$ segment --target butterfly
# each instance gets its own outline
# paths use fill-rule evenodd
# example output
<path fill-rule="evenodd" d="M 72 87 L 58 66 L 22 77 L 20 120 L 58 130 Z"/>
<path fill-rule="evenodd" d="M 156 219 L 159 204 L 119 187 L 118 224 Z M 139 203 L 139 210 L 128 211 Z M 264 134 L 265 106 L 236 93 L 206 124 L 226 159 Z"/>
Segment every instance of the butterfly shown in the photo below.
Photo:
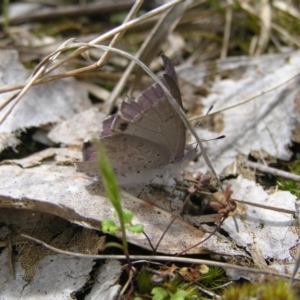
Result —
<path fill-rule="evenodd" d="M 100 137 L 100 141 L 105 149 L 120 186 L 136 186 L 140 184 L 147 184 L 156 178 L 161 178 L 171 176 L 181 164 L 185 154 L 186 131 L 184 123 L 175 111 L 166 96 L 164 91 L 158 83 L 154 83 L 140 94 L 134 100 L 129 102 L 123 101 L 120 106 L 117 114 L 109 117 L 103 121 L 103 127 Z M 82 149 L 83 157 L 83 162 L 76 163 L 77 170 L 92 176 L 100 177 L 97 161 L 97 147 L 91 142 L 85 142 Z M 161 81 L 168 89 L 179 105 L 182 107 L 182 102 L 175 70 L 170 60 L 166 56 L 162 56 L 165 70 Z"/>

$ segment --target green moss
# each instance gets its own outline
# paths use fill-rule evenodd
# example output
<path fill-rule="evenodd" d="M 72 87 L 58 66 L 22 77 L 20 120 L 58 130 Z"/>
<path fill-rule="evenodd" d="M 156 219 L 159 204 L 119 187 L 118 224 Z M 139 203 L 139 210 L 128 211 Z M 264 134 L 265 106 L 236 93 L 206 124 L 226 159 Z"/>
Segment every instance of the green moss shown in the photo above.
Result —
<path fill-rule="evenodd" d="M 240 286 L 231 285 L 223 294 L 222 297 L 223 300 L 233 300 L 231 299 L 240 300 L 247 300 L 251 297 L 256 297 L 256 299 L 265 300 L 294 300 L 298 299 L 295 294 L 290 288 L 287 281 L 282 280 L 267 282 L 260 284 L 256 285 L 248 283 Z"/>
<path fill-rule="evenodd" d="M 277 184 L 281 190 L 289 191 L 289 192 L 293 194 L 298 198 L 300 198 L 300 183 L 295 181 L 281 178 L 280 177 L 277 181 Z M 291 173 L 299 175 L 300 173 L 300 154 L 298 154 L 296 160 L 292 162 L 288 165 L 289 170 Z"/>

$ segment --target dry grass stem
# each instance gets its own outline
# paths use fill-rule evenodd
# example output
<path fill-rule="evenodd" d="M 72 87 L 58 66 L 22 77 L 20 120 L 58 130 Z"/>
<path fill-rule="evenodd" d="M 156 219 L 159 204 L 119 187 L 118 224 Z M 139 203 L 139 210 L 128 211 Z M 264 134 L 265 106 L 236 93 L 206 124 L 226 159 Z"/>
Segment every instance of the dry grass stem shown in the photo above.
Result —
<path fill-rule="evenodd" d="M 88 43 L 88 45 L 93 45 L 101 43 L 114 36 L 114 35 L 127 30 L 135 25 L 161 13 L 169 9 L 175 5 L 184 1 L 185 0 L 174 0 L 153 10 L 133 20 L 127 22 L 113 29 L 107 33 L 102 35 Z M 88 47 L 86 46 L 79 49 L 77 50 L 73 53 L 69 55 L 61 61 L 56 64 L 51 68 L 48 70 L 46 74 L 48 74 L 59 66 L 73 58 L 79 55 L 88 49 Z"/>
<path fill-rule="evenodd" d="M 253 100 L 270 92 L 282 86 L 286 85 L 293 80 L 297 79 L 298 76 L 299 78 L 299 73 L 297 73 L 297 74 L 287 79 L 282 82 L 275 85 L 268 89 L 261 91 L 245 100 L 242 101 L 233 105 L 228 106 L 211 112 L 211 113 L 208 114 L 208 116 L 220 113 L 233 108 L 237 107 Z M 190 122 L 198 120 L 203 118 L 207 115 L 202 115 L 200 116 L 196 116 L 189 119 Z"/>
<path fill-rule="evenodd" d="M 249 161 L 248 160 L 247 165 L 250 166 L 250 167 L 268 174 L 270 174 L 277 177 L 281 177 L 287 179 L 297 182 L 300 182 L 300 177 L 299 175 L 284 171 L 273 168 L 268 166 L 253 162 Z"/>
<path fill-rule="evenodd" d="M 134 5 L 126 17 L 123 23 L 124 24 L 133 19 L 133 18 L 139 10 L 142 4 L 143 4 L 143 0 L 136 0 L 136 1 Z M 110 51 L 106 50 L 101 57 L 97 63 L 97 67 L 100 68 L 106 63 L 109 58 L 109 52 Z M 123 36 L 126 30 L 123 30 L 121 31 L 115 35 L 109 45 L 110 47 L 114 47 Z"/>
<path fill-rule="evenodd" d="M 132 255 L 129 257 L 133 260 L 165 261 L 166 262 L 170 261 L 174 262 L 192 264 L 199 264 L 199 265 L 203 264 L 207 265 L 212 266 L 227 268 L 248 272 L 259 274 L 271 275 L 289 279 L 291 277 L 284 274 L 269 272 L 270 271 L 261 270 L 239 266 L 226 263 L 214 262 L 214 261 L 199 259 L 195 259 L 183 257 L 163 256 Z M 61 254 L 90 259 L 111 259 L 112 255 L 91 255 L 73 252 L 62 250 L 52 246 L 38 239 L 32 237 L 25 234 L 21 234 L 21 236 L 27 239 L 35 242 L 42 245 L 48 249 L 57 253 Z M 125 255 L 114 255 L 114 259 L 126 260 Z M 295 280 L 300 280 L 299 278 Z"/>
<path fill-rule="evenodd" d="M 141 46 L 135 55 L 136 58 L 139 59 L 145 63 L 146 57 L 148 62 L 156 55 L 162 40 L 165 40 L 165 37 L 170 31 L 171 33 L 172 23 L 174 24 L 174 17 L 177 17 L 178 11 L 177 7 L 182 8 L 177 5 L 167 12 L 161 16 L 154 27 Z M 124 72 L 124 73 L 114 88 L 104 107 L 104 112 L 108 115 L 112 110 L 114 106 L 116 101 L 123 89 L 136 64 L 132 60 Z M 136 76 L 137 80 L 141 77 L 141 74 Z"/>

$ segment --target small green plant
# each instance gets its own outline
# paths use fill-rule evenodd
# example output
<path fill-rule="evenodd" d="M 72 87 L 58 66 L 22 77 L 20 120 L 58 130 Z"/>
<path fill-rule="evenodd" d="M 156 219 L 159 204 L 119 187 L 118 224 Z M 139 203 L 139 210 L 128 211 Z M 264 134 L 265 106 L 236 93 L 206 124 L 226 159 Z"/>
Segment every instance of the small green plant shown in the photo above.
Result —
<path fill-rule="evenodd" d="M 131 299 L 134 300 L 139 299 L 140 296 L 141 299 L 164 300 L 198 300 L 202 299 L 198 291 L 194 282 L 187 282 L 178 274 L 174 274 L 173 272 L 157 271 L 153 273 L 146 269 L 142 269 L 137 275 L 136 279 L 137 285 L 137 293 L 136 297 Z M 152 278 L 156 275 L 156 279 Z M 152 296 L 151 298 L 150 293 Z"/>
<path fill-rule="evenodd" d="M 152 274 L 150 272 L 143 268 L 137 273 L 136 280 L 138 290 L 140 294 L 149 294 L 151 291 L 153 287 L 153 281 L 152 283 L 151 278 Z"/>
<path fill-rule="evenodd" d="M 219 267 L 210 267 L 208 272 L 202 275 L 199 281 L 197 281 L 207 288 L 214 288 L 224 284 L 229 281 L 227 277 L 224 269 Z"/>
<path fill-rule="evenodd" d="M 144 228 L 142 224 L 132 224 L 133 213 L 130 210 L 122 209 L 123 218 L 125 229 L 128 230 L 133 233 L 142 233 Z M 118 226 L 113 220 L 109 219 L 104 219 L 101 223 L 102 232 L 104 233 L 108 233 L 113 234 L 121 230 L 121 226 Z M 119 217 L 116 211 L 115 210 L 114 214 L 115 217 Z"/>
<path fill-rule="evenodd" d="M 152 300 L 162 300 L 166 299 L 173 300 L 185 300 L 189 296 L 189 292 L 182 290 L 180 290 L 174 293 L 172 293 L 164 288 L 162 287 L 156 287 L 152 289 L 151 294 L 153 295 Z"/>
<path fill-rule="evenodd" d="M 117 231 L 121 231 L 122 235 L 122 246 L 117 243 L 107 243 L 105 247 L 114 247 L 121 248 L 126 256 L 130 268 L 131 266 L 128 250 L 128 246 L 126 234 L 126 229 L 132 231 L 130 232 L 139 233 L 143 232 L 143 225 L 139 224 L 133 225 L 132 223 L 133 213 L 128 210 L 123 210 L 121 204 L 121 199 L 118 187 L 116 178 L 108 158 L 106 154 L 105 150 L 102 145 L 98 141 L 97 146 L 97 160 L 98 164 L 102 177 L 102 182 L 107 196 L 109 200 L 113 206 L 115 210 L 114 214 L 119 220 L 120 226 L 116 225 L 114 221 L 109 219 L 103 220 L 101 224 L 102 230 L 105 233 L 109 233 L 113 234 Z"/>

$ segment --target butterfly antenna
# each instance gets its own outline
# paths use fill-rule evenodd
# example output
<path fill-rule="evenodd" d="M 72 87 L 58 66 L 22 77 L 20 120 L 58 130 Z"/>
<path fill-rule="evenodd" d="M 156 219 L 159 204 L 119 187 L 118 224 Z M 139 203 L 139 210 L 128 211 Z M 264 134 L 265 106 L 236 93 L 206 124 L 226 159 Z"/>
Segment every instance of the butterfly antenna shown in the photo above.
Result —
<path fill-rule="evenodd" d="M 222 135 L 215 138 L 206 140 L 202 140 L 205 142 L 207 142 L 217 140 L 222 139 L 226 137 L 225 135 Z"/>

